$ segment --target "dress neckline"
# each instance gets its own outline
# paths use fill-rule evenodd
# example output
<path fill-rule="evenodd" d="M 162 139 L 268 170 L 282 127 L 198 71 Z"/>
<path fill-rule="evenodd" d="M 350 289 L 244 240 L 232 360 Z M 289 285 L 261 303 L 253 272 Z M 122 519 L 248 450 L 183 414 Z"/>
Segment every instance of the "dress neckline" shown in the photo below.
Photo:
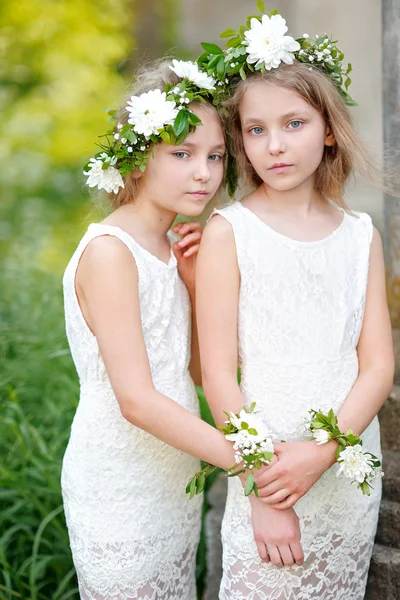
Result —
<path fill-rule="evenodd" d="M 343 210 L 339 209 L 343 213 L 343 217 L 341 222 L 333 231 L 323 238 L 318 240 L 312 241 L 305 241 L 297 240 L 277 231 L 270 226 L 266 223 L 253 211 L 245 206 L 241 202 L 237 202 L 241 209 L 250 214 L 254 220 L 258 222 L 262 227 L 266 228 L 269 232 L 278 237 L 296 245 L 304 247 L 311 247 L 320 245 L 326 242 L 337 235 L 341 231 L 344 226 L 347 217 L 347 213 Z"/>
<path fill-rule="evenodd" d="M 171 238 L 172 236 L 170 230 L 167 234 L 168 238 L 170 242 L 170 254 L 169 261 L 165 262 L 149 251 L 136 241 L 136 239 L 130 234 L 118 226 L 114 225 L 99 223 L 93 223 L 89 225 L 88 229 L 95 227 L 109 228 L 117 230 L 127 237 L 138 247 L 156 263 L 161 265 L 166 268 L 171 269 L 175 268 L 177 265 L 177 260 L 173 251 L 172 246 L 173 242 Z"/>

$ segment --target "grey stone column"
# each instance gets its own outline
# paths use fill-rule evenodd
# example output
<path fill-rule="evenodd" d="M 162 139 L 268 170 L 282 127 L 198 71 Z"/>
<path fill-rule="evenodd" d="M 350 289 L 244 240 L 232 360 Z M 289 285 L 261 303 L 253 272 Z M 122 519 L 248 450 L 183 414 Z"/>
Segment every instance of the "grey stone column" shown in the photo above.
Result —
<path fill-rule="evenodd" d="M 383 49 L 382 60 L 383 82 L 383 122 L 385 157 L 385 168 L 390 173 L 399 168 L 396 164 L 400 155 L 400 0 L 382 0 L 382 41 Z M 396 381 L 400 381 L 400 199 L 385 194 L 384 205 L 386 266 L 387 270 L 388 297 L 393 327 L 393 332 L 396 358 Z"/>

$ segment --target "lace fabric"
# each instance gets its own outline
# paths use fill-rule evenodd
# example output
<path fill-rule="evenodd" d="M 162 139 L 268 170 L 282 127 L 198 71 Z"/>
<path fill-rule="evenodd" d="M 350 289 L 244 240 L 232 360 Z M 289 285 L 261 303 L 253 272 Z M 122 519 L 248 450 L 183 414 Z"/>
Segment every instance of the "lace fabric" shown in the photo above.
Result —
<path fill-rule="evenodd" d="M 339 410 L 358 376 L 358 359 L 356 349 L 363 319 L 370 250 L 373 228 L 369 215 L 343 213 L 343 222 L 335 232 L 318 242 L 298 242 L 276 232 L 239 202 L 217 212 L 228 220 L 233 229 L 241 278 L 238 324 L 239 356 L 242 375 L 241 388 L 247 406 L 254 401 L 279 440 L 294 441 L 304 439 L 304 422 L 310 409 Z M 222 526 L 223 556 L 223 574 L 219 600 L 360 600 L 364 598 L 367 575 L 377 523 L 381 491 L 381 481 L 376 481 L 370 497 L 363 496 L 356 486 L 336 476 L 338 466 L 334 464 L 295 506 L 300 522 L 305 560 L 304 566 L 279 568 L 261 561 L 253 538 L 249 500 L 243 495 L 241 484 L 233 478 L 229 479 L 227 503 Z M 365 447 L 377 456 L 381 456 L 378 420 L 374 419 L 363 435 Z"/>
<path fill-rule="evenodd" d="M 178 274 L 174 255 L 166 265 L 136 243 L 134 239 L 117 227 L 93 223 L 81 241 L 66 270 L 63 281 L 67 337 L 80 381 L 80 397 L 62 467 L 62 493 L 73 558 L 78 577 L 80 596 L 85 600 L 196 600 L 195 560 L 200 531 L 202 500 L 199 496 L 190 500 L 185 493 L 186 483 L 199 468 L 199 461 L 169 446 L 125 420 L 122 416 L 105 369 L 95 337 L 88 328 L 81 312 L 75 292 L 75 274 L 80 259 L 88 243 L 97 236 L 111 235 L 119 238 L 130 249 L 138 270 L 140 304 L 143 333 L 155 388 L 198 416 L 199 412 L 197 394 L 188 370 L 190 351 L 190 303 L 186 289 Z"/>

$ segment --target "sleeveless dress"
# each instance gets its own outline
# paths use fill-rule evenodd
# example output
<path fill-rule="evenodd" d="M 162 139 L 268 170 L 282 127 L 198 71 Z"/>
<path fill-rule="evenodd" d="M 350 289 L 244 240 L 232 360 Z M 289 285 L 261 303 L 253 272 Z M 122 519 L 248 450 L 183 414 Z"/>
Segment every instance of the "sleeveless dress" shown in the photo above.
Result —
<path fill-rule="evenodd" d="M 373 226 L 368 215 L 343 213 L 343 222 L 333 233 L 320 241 L 310 242 L 295 241 L 275 231 L 239 202 L 217 212 L 229 221 L 233 230 L 241 279 L 238 322 L 238 338 L 242 393 L 246 406 L 255 401 L 264 419 L 279 440 L 296 441 L 305 439 L 304 424 L 309 409 L 338 412 L 357 378 L 359 367 L 356 349 L 363 319 Z M 304 566 L 278 568 L 260 560 L 253 537 L 250 505 L 237 478 L 229 478 L 227 502 L 222 527 L 223 557 L 223 574 L 219 600 L 363 600 L 377 522 L 381 493 L 381 481 L 376 481 L 370 497 L 364 496 L 350 480 L 335 475 L 339 466 L 335 463 L 294 507 L 300 521 L 302 546 L 305 554 Z M 381 457 L 378 421 L 376 417 L 362 436 L 365 448 Z"/>
<path fill-rule="evenodd" d="M 129 235 L 118 227 L 92 223 L 82 239 L 65 272 L 63 281 L 67 338 L 80 381 L 80 397 L 62 467 L 62 493 L 73 558 L 79 582 L 80 597 L 85 600 L 196 600 L 195 561 L 200 532 L 202 503 L 200 497 L 189 499 L 185 492 L 187 482 L 199 468 L 199 461 L 169 446 L 124 419 L 113 391 L 95 337 L 87 326 L 80 309 L 75 290 L 75 274 L 81 256 L 89 242 L 99 236 L 108 235 L 118 237 L 132 253 L 138 272 L 141 318 L 145 343 L 155 388 L 194 414 L 199 415 L 198 397 L 188 370 L 190 356 L 190 304 L 186 288 L 178 274 L 176 260 L 171 248 L 170 262 L 166 264 L 144 249 Z M 176 238 L 170 233 L 170 242 Z"/>

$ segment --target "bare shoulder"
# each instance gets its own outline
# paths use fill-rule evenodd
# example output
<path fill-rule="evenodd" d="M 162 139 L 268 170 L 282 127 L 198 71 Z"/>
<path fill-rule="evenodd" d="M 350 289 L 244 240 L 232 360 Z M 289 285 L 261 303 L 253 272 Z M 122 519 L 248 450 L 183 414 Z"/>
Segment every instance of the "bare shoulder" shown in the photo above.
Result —
<path fill-rule="evenodd" d="M 372 244 L 375 248 L 379 248 L 381 249 L 383 248 L 383 244 L 381 235 L 377 228 L 375 227 L 373 227 L 373 231 Z"/>
<path fill-rule="evenodd" d="M 82 255 L 78 266 L 76 278 L 78 286 L 85 289 L 95 278 L 105 284 L 107 281 L 120 284 L 137 277 L 137 268 L 132 254 L 127 246 L 118 237 L 107 235 L 103 235 L 95 238 L 89 242 Z"/>
<path fill-rule="evenodd" d="M 234 242 L 234 238 L 232 226 L 228 220 L 220 214 L 216 213 L 210 219 L 205 227 L 202 238 L 202 244 L 224 244 L 230 241 Z"/>
<path fill-rule="evenodd" d="M 134 263 L 132 254 L 127 246 L 117 237 L 110 235 L 101 235 L 91 240 L 88 244 L 81 258 L 81 264 L 85 264 L 94 266 L 100 265 L 106 268 L 108 265 L 117 266 L 120 262 L 125 263 L 125 262 Z"/>

